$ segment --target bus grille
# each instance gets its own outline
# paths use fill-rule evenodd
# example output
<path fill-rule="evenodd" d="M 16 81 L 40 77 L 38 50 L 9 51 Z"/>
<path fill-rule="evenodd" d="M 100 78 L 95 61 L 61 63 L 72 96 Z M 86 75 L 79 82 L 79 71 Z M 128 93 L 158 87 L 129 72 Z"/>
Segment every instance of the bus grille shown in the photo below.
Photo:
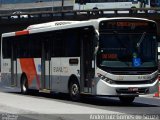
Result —
<path fill-rule="evenodd" d="M 151 79 L 153 80 L 149 80 L 139 81 L 115 81 L 111 84 L 125 85 L 132 85 L 145 84 L 151 84 L 157 80 L 155 79 Z"/>
<path fill-rule="evenodd" d="M 144 75 L 153 73 L 153 71 L 110 71 L 110 73 L 117 75 Z"/>
<path fill-rule="evenodd" d="M 144 94 L 149 92 L 149 88 L 140 88 L 136 91 L 130 91 L 129 88 L 124 88 L 126 89 L 122 88 L 120 89 L 116 89 L 116 92 L 119 94 L 138 94 L 136 93 Z"/>

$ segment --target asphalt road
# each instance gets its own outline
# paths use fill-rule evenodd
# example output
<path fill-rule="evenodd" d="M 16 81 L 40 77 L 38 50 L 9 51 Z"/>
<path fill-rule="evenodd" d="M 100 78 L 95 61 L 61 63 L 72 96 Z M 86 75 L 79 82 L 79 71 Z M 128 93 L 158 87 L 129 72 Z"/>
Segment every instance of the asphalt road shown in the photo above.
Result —
<path fill-rule="evenodd" d="M 51 94 L 39 93 L 35 93 L 28 95 L 21 95 L 19 89 L 12 88 L 8 87 L 2 87 L 1 85 L 0 90 L 0 114 L 1 112 L 0 120 L 55 120 L 90 120 L 95 119 L 93 120 L 111 119 L 122 118 L 131 120 L 132 119 L 147 119 L 158 120 L 160 117 L 160 104 L 160 98 L 146 97 L 140 97 L 136 98 L 132 105 L 125 105 L 120 102 L 117 98 L 103 97 L 86 97 L 80 102 L 75 102 L 71 101 L 68 95 L 64 94 Z M 11 118 L 9 119 L 4 119 L 6 118 Z"/>

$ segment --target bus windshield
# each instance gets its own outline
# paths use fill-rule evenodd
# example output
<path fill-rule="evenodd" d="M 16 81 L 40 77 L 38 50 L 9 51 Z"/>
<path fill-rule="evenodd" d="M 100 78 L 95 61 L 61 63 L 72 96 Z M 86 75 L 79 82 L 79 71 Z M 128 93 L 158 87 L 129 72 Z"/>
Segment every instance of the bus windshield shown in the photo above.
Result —
<path fill-rule="evenodd" d="M 99 44 L 99 48 L 97 56 L 98 67 L 104 67 L 127 68 L 147 68 L 156 67 L 157 65 L 157 56 L 156 47 L 157 49 L 156 33 L 147 31 L 148 32 L 137 31 L 133 32 L 134 30 L 131 32 L 126 32 L 115 30 L 110 30 L 110 32 L 102 31 L 100 33 Z"/>

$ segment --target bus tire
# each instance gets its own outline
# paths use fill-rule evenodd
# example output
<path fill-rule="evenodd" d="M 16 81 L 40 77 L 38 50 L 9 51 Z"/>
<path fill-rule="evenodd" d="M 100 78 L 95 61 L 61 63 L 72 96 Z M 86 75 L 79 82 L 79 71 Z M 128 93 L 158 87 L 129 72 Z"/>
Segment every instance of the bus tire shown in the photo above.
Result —
<path fill-rule="evenodd" d="M 125 104 L 130 104 L 134 101 L 135 97 L 133 96 L 128 96 L 130 97 L 124 96 L 120 96 L 119 98 L 122 103 Z"/>
<path fill-rule="evenodd" d="M 79 101 L 80 99 L 80 89 L 79 84 L 76 80 L 72 80 L 69 85 L 69 90 L 70 98 L 74 101 Z"/>
<path fill-rule="evenodd" d="M 26 76 L 27 75 L 22 75 L 21 80 L 21 93 L 24 94 L 24 95 L 29 93 L 28 84 L 28 80 Z"/>

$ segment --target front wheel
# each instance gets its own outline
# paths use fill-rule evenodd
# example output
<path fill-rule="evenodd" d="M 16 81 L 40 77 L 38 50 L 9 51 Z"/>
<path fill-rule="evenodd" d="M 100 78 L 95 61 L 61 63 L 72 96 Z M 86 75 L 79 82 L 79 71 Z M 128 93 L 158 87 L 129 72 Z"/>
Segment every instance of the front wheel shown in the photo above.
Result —
<path fill-rule="evenodd" d="M 28 87 L 28 80 L 26 76 L 24 75 L 23 74 L 21 81 L 21 93 L 24 94 L 28 94 L 28 90 L 29 92 Z"/>
<path fill-rule="evenodd" d="M 134 101 L 135 97 L 131 97 L 133 96 L 129 97 L 121 96 L 119 98 L 122 103 L 126 104 L 130 104 Z"/>
<path fill-rule="evenodd" d="M 77 81 L 71 81 L 69 87 L 69 92 L 70 96 L 73 101 L 76 101 L 80 100 L 80 89 L 79 85 Z"/>

